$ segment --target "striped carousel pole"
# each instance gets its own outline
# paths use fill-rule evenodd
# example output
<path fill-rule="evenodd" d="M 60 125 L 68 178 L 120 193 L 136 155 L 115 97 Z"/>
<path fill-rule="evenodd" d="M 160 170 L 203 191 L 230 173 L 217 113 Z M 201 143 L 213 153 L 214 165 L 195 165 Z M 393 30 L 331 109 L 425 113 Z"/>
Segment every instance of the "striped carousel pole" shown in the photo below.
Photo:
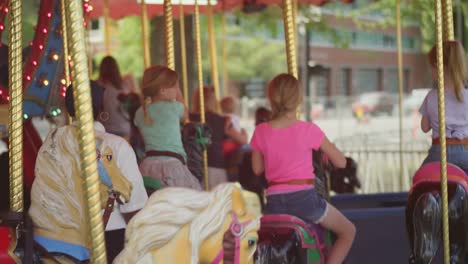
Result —
<path fill-rule="evenodd" d="M 22 160 L 23 154 L 23 110 L 22 106 L 23 102 L 22 71 L 22 0 L 10 0 L 9 7 L 10 12 L 9 17 L 10 28 L 9 31 L 9 40 L 10 46 L 8 59 L 10 68 L 9 79 L 10 98 L 9 111 L 9 137 L 10 143 L 9 150 L 10 198 L 10 210 L 17 212 L 23 212 L 24 207 L 23 196 L 23 164 Z"/>
<path fill-rule="evenodd" d="M 105 36 L 104 35 L 105 47 L 106 55 L 111 55 L 112 51 L 111 53 L 110 34 L 110 24 L 109 5 L 109 0 L 104 0 L 103 5 L 104 24 L 105 24 L 104 30 Z"/>
<path fill-rule="evenodd" d="M 144 62 L 144 67 L 147 68 L 150 66 L 150 56 L 148 40 L 148 20 L 147 9 L 146 5 L 145 0 L 141 0 L 141 17 L 142 37 L 143 56 Z"/>
<path fill-rule="evenodd" d="M 225 96 L 229 95 L 228 82 L 227 60 L 227 43 L 226 34 L 227 36 L 226 29 L 226 18 L 225 13 L 222 13 L 222 37 L 223 35 L 222 42 L 222 71 L 223 89 L 223 93 Z"/>
<path fill-rule="evenodd" d="M 73 87 L 74 85 L 73 93 L 79 130 L 79 144 L 82 176 L 85 195 L 85 207 L 87 210 L 90 239 L 91 263 L 103 264 L 107 263 L 105 243 L 104 242 L 104 229 L 102 221 L 101 204 L 99 185 L 99 177 L 97 172 L 96 153 L 96 148 L 94 132 L 92 107 L 91 103 L 90 82 L 89 73 L 87 67 L 87 57 L 85 47 L 85 34 L 83 24 L 83 10 L 81 0 L 68 0 L 66 13 L 69 14 L 69 27 L 72 58 Z"/>
<path fill-rule="evenodd" d="M 283 0 L 283 7 L 282 5 L 283 12 L 283 16 L 285 36 L 286 51 L 287 59 L 288 72 L 295 77 L 298 78 L 297 58 L 296 41 L 294 24 L 294 20 L 293 7 L 292 0 Z"/>
<path fill-rule="evenodd" d="M 446 40 L 454 40 L 455 38 L 454 34 L 454 30 L 453 11 L 452 0 L 442 0 L 442 10 L 443 30 L 443 39 Z"/>
<path fill-rule="evenodd" d="M 402 47 L 402 43 L 401 20 L 401 0 L 396 0 L 396 11 L 397 33 L 397 51 L 398 73 L 398 89 L 399 95 L 398 99 L 399 117 L 399 151 L 400 173 L 400 190 L 404 189 L 406 185 L 405 183 L 404 172 L 403 149 L 403 109 L 402 105 L 403 97 L 403 66 Z"/>
<path fill-rule="evenodd" d="M 182 71 L 182 84 L 183 88 L 184 100 L 185 105 L 189 108 L 189 101 L 188 82 L 187 61 L 186 46 L 185 29 L 185 25 L 184 6 L 180 0 L 179 5 L 179 10 L 180 42 L 181 61 Z"/>
<path fill-rule="evenodd" d="M 198 85 L 199 89 L 200 111 L 200 120 L 202 124 L 206 124 L 205 111 L 204 99 L 203 78 L 202 58 L 201 47 L 201 39 L 200 26 L 199 9 L 198 0 L 195 0 L 195 9 L 194 13 L 195 21 L 195 41 L 196 53 L 197 75 Z M 204 148 L 203 154 L 204 184 L 205 190 L 209 190 L 208 162 L 207 150 Z"/>
<path fill-rule="evenodd" d="M 164 7 L 165 33 L 165 37 L 166 59 L 166 63 L 167 67 L 173 70 L 175 70 L 175 66 L 174 45 L 174 41 L 173 22 L 173 18 L 172 5 L 171 0 L 164 0 Z"/>
<path fill-rule="evenodd" d="M 441 165 L 441 183 L 442 205 L 443 248 L 444 256 L 444 264 L 450 264 L 450 250 L 449 229 L 448 212 L 447 167 L 446 135 L 445 108 L 444 83 L 443 48 L 443 36 L 442 5 L 441 0 L 436 0 L 435 3 L 436 29 L 437 53 L 437 62 L 438 104 L 439 126 L 439 130 Z"/>
<path fill-rule="evenodd" d="M 217 60 L 217 51 L 215 35 L 214 29 L 213 12 L 212 7 L 211 0 L 207 0 L 207 16 L 208 22 L 209 44 L 210 58 L 212 79 L 215 95 L 217 102 L 220 98 L 219 87 L 219 80 Z"/>

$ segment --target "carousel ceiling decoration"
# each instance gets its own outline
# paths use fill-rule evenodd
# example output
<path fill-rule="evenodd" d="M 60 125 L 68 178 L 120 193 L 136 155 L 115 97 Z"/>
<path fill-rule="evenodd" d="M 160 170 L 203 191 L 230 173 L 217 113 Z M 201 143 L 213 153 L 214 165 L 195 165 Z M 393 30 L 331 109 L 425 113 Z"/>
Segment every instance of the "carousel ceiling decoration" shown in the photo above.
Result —
<path fill-rule="evenodd" d="M 141 15 L 141 0 L 107 0 L 109 3 L 108 10 L 109 8 L 109 17 L 113 19 L 120 19 L 127 16 L 137 16 Z M 211 1 L 214 11 L 224 11 L 242 7 L 253 0 L 213 0 Z M 163 14 L 163 0 L 145 0 L 146 6 L 149 18 L 150 17 Z M 92 11 L 90 15 L 93 19 L 101 17 L 104 15 L 104 4 L 105 0 L 91 0 Z M 181 1 L 184 5 L 184 11 L 187 13 L 193 13 L 194 9 L 194 0 L 174 0 L 172 3 L 175 6 L 179 5 Z M 338 1 L 326 0 L 298 0 L 300 5 L 317 5 L 319 6 L 331 2 L 336 2 Z M 277 5 L 281 3 L 281 0 L 256 0 L 256 4 Z M 207 0 L 199 0 L 200 8 L 200 12 L 205 13 L 206 8 Z M 342 0 L 338 2 L 349 3 L 354 0 Z M 178 9 L 173 10 L 175 16 L 178 15 Z"/>
<path fill-rule="evenodd" d="M 60 108 L 63 104 L 63 99 L 65 95 L 67 81 L 64 75 L 63 40 L 61 10 L 60 0 L 42 0 L 40 3 L 39 13 L 34 38 L 29 47 L 31 54 L 26 60 L 23 69 L 24 101 L 23 105 L 24 117 L 27 118 L 34 116 L 57 116 L 62 112 Z M 91 11 L 91 8 L 88 1 L 84 1 L 83 6 L 86 18 Z M 86 26 L 86 19 L 83 24 Z"/>

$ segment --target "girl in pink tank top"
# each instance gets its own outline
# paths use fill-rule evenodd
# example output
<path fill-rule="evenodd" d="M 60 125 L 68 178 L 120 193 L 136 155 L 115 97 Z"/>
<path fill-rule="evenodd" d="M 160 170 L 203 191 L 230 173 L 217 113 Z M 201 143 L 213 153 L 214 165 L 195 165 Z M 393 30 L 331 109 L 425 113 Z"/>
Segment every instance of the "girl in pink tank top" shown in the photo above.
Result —
<path fill-rule="evenodd" d="M 267 192 L 267 202 L 264 213 L 271 214 L 288 214 L 296 216 L 306 221 L 317 223 L 337 234 L 337 238 L 326 264 L 339 264 L 343 262 L 350 249 L 355 236 L 355 226 L 342 214 L 315 191 L 313 183 L 315 177 L 312 164 L 312 150 L 320 149 L 329 156 L 332 163 L 337 167 L 342 168 L 346 167 L 346 160 L 344 156 L 326 137 L 320 128 L 314 124 L 298 120 L 296 116 L 296 110 L 303 100 L 303 92 L 297 79 L 289 74 L 279 74 L 268 84 L 268 96 L 273 114 L 273 119 L 256 127 L 251 143 L 252 149 L 252 167 L 255 174 L 260 175 L 264 172 L 269 185 Z"/>

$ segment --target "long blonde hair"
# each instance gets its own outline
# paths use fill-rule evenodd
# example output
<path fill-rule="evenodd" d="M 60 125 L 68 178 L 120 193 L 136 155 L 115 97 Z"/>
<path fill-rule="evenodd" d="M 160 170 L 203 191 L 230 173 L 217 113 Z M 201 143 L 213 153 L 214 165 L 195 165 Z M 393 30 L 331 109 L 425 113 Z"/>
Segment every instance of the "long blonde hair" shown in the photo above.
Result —
<path fill-rule="evenodd" d="M 271 80 L 267 87 L 268 91 L 268 96 L 272 110 L 272 117 L 277 118 L 289 112 L 295 111 L 301 103 L 303 99 L 302 91 L 300 83 L 297 78 L 290 74 L 283 73 L 278 75 Z"/>
<path fill-rule="evenodd" d="M 142 91 L 144 98 L 144 109 L 145 122 L 149 125 L 153 123 L 147 112 L 147 107 L 151 102 L 151 98 L 152 98 L 160 93 L 161 89 L 172 87 L 178 82 L 178 74 L 173 70 L 165 66 L 161 65 L 157 65 L 149 67 L 145 70 L 143 75 L 142 82 Z"/>
<path fill-rule="evenodd" d="M 195 264 L 199 262 L 199 249 L 204 241 L 222 228 L 225 218 L 228 217 L 232 209 L 232 194 L 235 188 L 239 188 L 234 183 L 219 184 L 210 192 L 205 192 L 184 188 L 173 187 L 164 189 L 157 192 L 151 196 L 145 206 L 129 223 L 126 230 L 126 244 L 124 249 L 119 255 L 114 263 L 125 264 L 136 263 L 140 260 L 147 259 L 147 255 L 150 251 L 161 248 L 175 237 L 179 230 L 188 224 L 190 229 L 189 234 L 189 239 L 191 243 L 191 258 L 190 263 Z M 259 227 L 259 221 L 256 219 L 246 227 L 245 234 Z"/>
<path fill-rule="evenodd" d="M 468 79 L 468 75 L 463 47 L 460 42 L 456 41 L 443 41 L 443 62 L 445 77 L 446 75 L 454 87 L 456 97 L 459 102 L 464 102 L 463 91 L 465 83 Z M 430 63 L 433 67 L 437 67 L 437 48 L 435 45 L 431 50 L 428 55 Z"/>

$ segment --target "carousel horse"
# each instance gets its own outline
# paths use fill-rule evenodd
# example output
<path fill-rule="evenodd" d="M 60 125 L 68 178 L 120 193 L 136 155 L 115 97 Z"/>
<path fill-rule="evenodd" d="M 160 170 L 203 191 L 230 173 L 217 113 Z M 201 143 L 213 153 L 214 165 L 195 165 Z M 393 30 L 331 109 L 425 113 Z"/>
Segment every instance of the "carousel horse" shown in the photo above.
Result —
<path fill-rule="evenodd" d="M 261 227 L 259 233 L 259 243 L 256 255 L 256 264 L 271 263 L 298 263 L 296 264 L 311 263 L 318 264 L 325 263 L 329 249 L 332 245 L 333 239 L 332 233 L 324 229 L 319 225 L 306 223 L 299 218 L 289 215 L 266 215 L 261 218 Z M 314 151 L 313 159 L 314 171 L 316 176 L 315 183 L 315 187 L 320 195 L 328 200 L 328 178 L 332 177 L 337 178 L 331 180 L 334 184 L 335 190 L 343 190 L 354 191 L 355 186 L 361 186 L 356 175 L 357 171 L 357 165 L 351 158 L 347 158 L 347 166 L 343 169 L 336 169 L 320 151 Z M 263 190 L 267 187 L 267 183 L 264 177 L 257 177 L 250 173 L 244 168 L 240 176 L 241 184 L 250 190 L 256 191 L 263 198 Z M 353 187 L 339 187 L 344 185 Z M 246 159 L 251 159 L 248 155 Z M 251 175 L 249 178 L 245 175 Z"/>
<path fill-rule="evenodd" d="M 36 168 L 36 177 L 31 195 L 32 201 L 29 212 L 34 224 L 34 233 L 36 241 L 41 245 L 44 240 L 53 240 L 57 243 L 63 243 L 65 247 L 71 244 L 80 246 L 86 249 L 90 248 L 88 219 L 85 207 L 80 160 L 77 128 L 72 125 L 56 129 L 49 134 L 46 144 L 40 150 L 37 161 L 42 166 Z M 121 159 L 126 157 L 116 157 L 104 138 L 97 136 L 96 140 L 97 164 L 100 181 L 101 206 L 104 210 L 103 219 L 105 225 L 112 211 L 115 201 L 122 203 L 129 200 L 132 188 L 131 184 L 122 173 L 116 163 L 116 159 Z M 57 263 L 70 263 L 70 256 L 65 252 L 46 252 L 39 246 L 40 253 L 46 263 Z M 50 253 L 54 255 L 51 261 Z"/>
<path fill-rule="evenodd" d="M 413 179 L 413 184 L 409 194 L 406 210 L 406 220 L 407 230 L 409 237 L 411 249 L 410 263 L 423 264 L 433 263 L 435 257 L 437 252 L 441 246 L 442 232 L 442 202 L 440 190 L 440 162 L 433 162 L 422 166 L 416 173 Z M 468 264 L 468 174 L 456 166 L 449 163 L 447 167 L 448 185 L 449 211 L 450 259 L 450 264 Z"/>
<path fill-rule="evenodd" d="M 212 264 L 223 263 L 244 264 L 253 263 L 253 256 L 257 246 L 259 222 L 258 217 L 254 217 L 247 209 L 241 189 L 237 184 L 227 183 L 218 185 L 211 192 L 203 192 L 186 188 L 170 187 L 155 192 L 149 199 L 145 207 L 136 215 L 132 219 L 127 226 L 125 248 L 114 261 L 115 264 L 168 263 Z"/>

